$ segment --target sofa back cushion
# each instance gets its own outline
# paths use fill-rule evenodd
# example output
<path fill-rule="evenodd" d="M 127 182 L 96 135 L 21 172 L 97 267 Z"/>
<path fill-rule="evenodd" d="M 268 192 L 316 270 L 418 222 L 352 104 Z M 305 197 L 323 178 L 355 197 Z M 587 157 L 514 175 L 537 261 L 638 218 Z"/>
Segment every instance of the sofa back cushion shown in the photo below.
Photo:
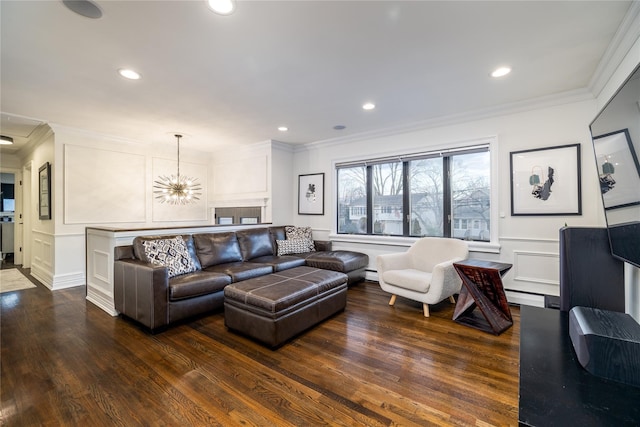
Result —
<path fill-rule="evenodd" d="M 132 244 L 133 254 L 136 258 L 148 263 L 152 262 L 152 259 L 147 254 L 144 242 L 151 241 L 172 239 L 179 236 L 173 235 L 158 235 L 156 236 L 139 236 L 135 237 Z M 184 241 L 189 255 L 195 266 L 196 270 L 202 269 L 197 256 L 193 239 L 191 235 L 182 235 L 181 237 Z"/>
<path fill-rule="evenodd" d="M 218 233 L 195 234 L 194 239 L 197 255 L 203 268 L 225 263 L 236 262 L 242 261 L 242 257 L 238 241 L 234 232 L 222 232 Z"/>
<path fill-rule="evenodd" d="M 278 240 L 284 240 L 286 239 L 286 235 L 285 226 L 271 226 L 273 227 L 269 227 L 269 228 L 271 235 L 272 241 L 274 242 Z"/>
<path fill-rule="evenodd" d="M 243 259 L 247 261 L 257 257 L 271 255 L 275 254 L 273 241 L 270 232 L 268 228 L 255 228 L 235 232 L 240 246 Z"/>

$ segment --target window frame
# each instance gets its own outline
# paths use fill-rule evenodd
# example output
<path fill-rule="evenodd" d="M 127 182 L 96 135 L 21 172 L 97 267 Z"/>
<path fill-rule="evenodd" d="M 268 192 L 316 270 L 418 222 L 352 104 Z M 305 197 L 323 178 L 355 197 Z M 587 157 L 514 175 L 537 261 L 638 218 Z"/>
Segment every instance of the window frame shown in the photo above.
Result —
<path fill-rule="evenodd" d="M 338 232 L 339 219 L 338 204 L 338 169 L 359 166 L 367 166 L 375 164 L 401 160 L 404 167 L 408 167 L 408 161 L 421 158 L 438 157 L 442 154 L 450 155 L 471 153 L 475 151 L 489 151 L 490 177 L 489 195 L 490 199 L 490 217 L 489 241 L 469 241 L 470 249 L 477 252 L 500 253 L 500 245 L 498 241 L 499 218 L 505 215 L 499 212 L 499 191 L 498 144 L 497 135 L 440 146 L 434 145 L 432 149 L 420 152 L 412 151 L 396 154 L 390 154 L 366 160 L 361 158 L 335 159 L 332 163 L 335 177 L 333 188 L 334 195 L 332 205 L 335 210 L 333 230 L 330 234 L 330 238 L 338 242 L 350 242 L 368 244 L 389 244 L 410 245 L 420 237 L 408 235 L 412 224 L 405 219 L 408 213 L 404 212 L 403 225 L 403 235 L 388 235 L 372 233 L 373 227 L 372 208 L 371 185 L 367 185 L 367 222 L 371 224 L 367 226 L 367 234 L 355 234 Z M 408 184 L 409 174 L 404 170 L 403 175 L 403 205 L 408 207 L 408 200 L 411 196 Z M 454 218 L 447 225 L 449 233 L 453 233 Z M 446 203 L 450 206 L 451 191 L 447 191 L 449 199 Z M 367 168 L 368 172 L 372 168 Z"/>

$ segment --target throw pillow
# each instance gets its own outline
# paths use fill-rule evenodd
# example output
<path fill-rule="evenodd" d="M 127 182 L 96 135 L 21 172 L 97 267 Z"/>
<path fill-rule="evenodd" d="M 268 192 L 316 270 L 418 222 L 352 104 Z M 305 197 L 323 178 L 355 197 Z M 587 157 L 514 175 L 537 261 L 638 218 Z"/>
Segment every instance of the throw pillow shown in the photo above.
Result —
<path fill-rule="evenodd" d="M 315 251 L 315 246 L 313 240 L 311 227 L 304 227 L 286 226 L 285 228 L 286 240 L 302 239 L 308 244 L 308 250 L 297 252 L 298 253 L 312 252 Z"/>
<path fill-rule="evenodd" d="M 190 255 L 186 244 L 182 236 L 176 236 L 175 238 L 167 239 L 147 240 L 142 242 L 145 250 L 145 254 L 151 263 L 167 267 L 169 278 L 179 275 L 189 273 L 197 270 L 197 267 Z"/>
<path fill-rule="evenodd" d="M 308 239 L 301 239 L 296 239 L 276 240 L 277 248 L 277 254 L 278 256 L 290 254 L 294 254 L 310 252 Z"/>

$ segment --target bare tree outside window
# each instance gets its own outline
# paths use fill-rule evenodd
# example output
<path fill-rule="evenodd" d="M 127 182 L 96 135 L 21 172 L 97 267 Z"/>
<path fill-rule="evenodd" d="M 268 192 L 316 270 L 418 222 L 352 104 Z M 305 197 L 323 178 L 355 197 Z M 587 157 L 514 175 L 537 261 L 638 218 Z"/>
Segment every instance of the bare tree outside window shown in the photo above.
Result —
<path fill-rule="evenodd" d="M 475 147 L 467 151 L 427 154 L 423 156 L 366 165 L 338 167 L 338 233 L 413 236 L 440 236 L 490 242 L 490 153 L 486 147 Z M 408 196 L 405 196 L 404 182 L 408 183 Z"/>

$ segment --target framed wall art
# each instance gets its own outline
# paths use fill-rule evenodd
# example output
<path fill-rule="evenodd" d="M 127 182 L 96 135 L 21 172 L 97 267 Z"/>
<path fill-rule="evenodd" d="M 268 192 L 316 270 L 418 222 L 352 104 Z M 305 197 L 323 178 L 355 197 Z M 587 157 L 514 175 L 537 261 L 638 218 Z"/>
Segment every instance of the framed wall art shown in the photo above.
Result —
<path fill-rule="evenodd" d="M 621 208 L 640 204 L 638 188 L 640 188 L 640 166 L 627 128 L 602 135 L 593 137 L 593 142 L 600 185 L 604 206 L 606 210 Z"/>
<path fill-rule="evenodd" d="M 50 176 L 51 170 L 50 163 L 47 162 L 39 168 L 39 220 L 51 220 L 51 183 Z"/>
<path fill-rule="evenodd" d="M 511 184 L 511 215 L 582 215 L 581 196 L 581 177 L 580 144 L 567 145 L 510 152 Z"/>
<path fill-rule="evenodd" d="M 324 173 L 313 174 L 299 175 L 298 202 L 298 214 L 303 215 L 324 215 Z"/>

